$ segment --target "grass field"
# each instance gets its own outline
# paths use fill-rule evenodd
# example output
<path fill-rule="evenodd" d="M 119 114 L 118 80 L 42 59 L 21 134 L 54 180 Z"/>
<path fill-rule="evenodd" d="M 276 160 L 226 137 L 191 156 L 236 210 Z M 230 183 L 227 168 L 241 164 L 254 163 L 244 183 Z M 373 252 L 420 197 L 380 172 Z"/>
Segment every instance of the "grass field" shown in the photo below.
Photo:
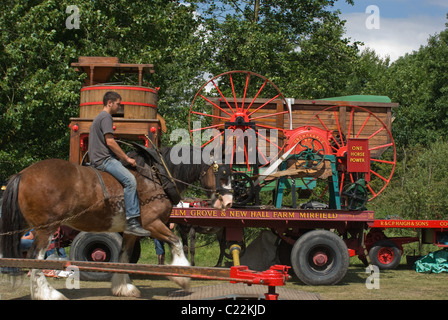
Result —
<path fill-rule="evenodd" d="M 422 300 L 448 300 L 448 273 L 434 274 L 422 274 L 408 268 L 403 258 L 402 264 L 396 270 L 380 271 L 379 276 L 373 284 L 373 288 L 369 289 L 366 283 L 370 275 L 366 271 L 366 267 L 356 258 L 352 258 L 349 269 L 345 277 L 339 284 L 332 286 L 309 286 L 302 283 L 293 275 L 291 280 L 287 282 L 285 288 L 318 294 L 321 300 L 351 300 L 356 301 L 405 300 L 411 301 Z M 124 298 L 113 297 L 110 292 L 110 282 L 91 282 L 81 281 L 80 289 L 70 291 L 65 287 L 65 278 L 57 279 L 49 278 L 50 283 L 70 299 L 79 300 L 128 300 Z M 179 289 L 173 282 L 163 277 L 148 277 L 134 276 L 133 281 L 142 293 L 141 299 L 148 300 L 165 300 L 170 293 Z M 29 279 L 25 274 L 21 280 L 12 285 L 4 274 L 0 278 L 0 300 L 30 300 Z M 196 252 L 196 266 L 215 266 L 219 253 L 219 249 L 216 242 L 212 244 L 200 240 Z M 157 258 L 152 240 L 143 240 L 142 245 L 142 255 L 138 263 L 147 264 L 157 264 Z M 191 287 L 207 286 L 226 283 L 222 281 L 191 280 Z M 169 250 L 167 250 L 167 262 L 170 262 Z"/>

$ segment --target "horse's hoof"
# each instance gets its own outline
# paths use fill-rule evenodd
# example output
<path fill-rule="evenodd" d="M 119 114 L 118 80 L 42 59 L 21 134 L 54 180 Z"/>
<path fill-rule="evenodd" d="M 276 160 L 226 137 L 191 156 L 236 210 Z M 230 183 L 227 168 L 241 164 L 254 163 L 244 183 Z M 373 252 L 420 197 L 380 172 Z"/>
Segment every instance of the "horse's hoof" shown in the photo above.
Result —
<path fill-rule="evenodd" d="M 114 296 L 125 297 L 133 297 L 137 298 L 141 296 L 141 294 L 137 287 L 132 284 L 130 280 L 128 275 L 116 274 L 114 274 L 112 278 L 112 293 Z"/>
<path fill-rule="evenodd" d="M 112 293 L 114 296 L 123 297 L 130 297 L 139 298 L 141 295 L 139 289 L 132 284 L 125 284 L 120 286 L 119 286 L 112 289 Z"/>

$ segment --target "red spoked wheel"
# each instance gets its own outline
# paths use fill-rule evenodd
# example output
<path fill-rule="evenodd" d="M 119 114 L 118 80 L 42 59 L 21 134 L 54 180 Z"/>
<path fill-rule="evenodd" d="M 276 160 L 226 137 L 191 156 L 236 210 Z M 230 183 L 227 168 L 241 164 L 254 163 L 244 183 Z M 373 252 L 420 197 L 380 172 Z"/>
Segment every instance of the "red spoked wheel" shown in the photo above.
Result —
<path fill-rule="evenodd" d="M 244 171 L 251 172 L 253 163 L 261 167 L 265 166 L 278 157 L 283 151 L 286 141 L 284 134 L 286 129 L 291 127 L 291 112 L 284 97 L 278 88 L 267 78 L 249 71 L 229 71 L 214 77 L 204 84 L 196 94 L 191 104 L 189 116 L 189 130 L 194 144 L 203 147 L 214 145 L 223 148 L 223 162 L 243 167 Z"/>
<path fill-rule="evenodd" d="M 365 179 L 365 187 L 367 194 L 367 200 L 370 201 L 379 195 L 384 190 L 391 180 L 396 164 L 396 152 L 394 140 L 390 131 L 384 120 L 370 111 L 361 107 L 349 105 L 340 105 L 327 108 L 319 112 L 308 121 L 307 125 L 317 127 L 325 130 L 329 133 L 329 142 L 331 146 L 332 152 L 337 158 L 337 168 L 340 186 L 339 191 L 347 190 L 348 186 L 355 183 L 361 179 Z M 368 149 L 370 153 L 370 168 L 368 173 L 347 172 L 347 143 L 349 139 L 366 139 L 368 142 Z"/>
<path fill-rule="evenodd" d="M 372 264 L 378 266 L 382 270 L 388 270 L 395 269 L 400 263 L 402 255 L 402 247 L 400 247 L 394 242 L 388 239 L 383 239 L 378 241 L 370 248 L 369 252 L 369 256 Z"/>

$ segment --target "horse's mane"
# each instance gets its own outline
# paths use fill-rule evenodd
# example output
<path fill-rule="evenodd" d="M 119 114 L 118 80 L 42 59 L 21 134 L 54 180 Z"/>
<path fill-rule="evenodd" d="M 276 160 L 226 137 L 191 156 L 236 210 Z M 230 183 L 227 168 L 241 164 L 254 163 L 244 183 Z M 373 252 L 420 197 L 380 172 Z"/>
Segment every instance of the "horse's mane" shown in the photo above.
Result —
<path fill-rule="evenodd" d="M 171 152 L 174 147 L 163 147 L 160 149 L 160 153 L 171 175 L 175 178 L 179 180 L 183 181 L 187 183 L 192 183 L 198 180 L 200 176 L 209 166 L 210 164 L 204 163 L 201 155 L 201 163 L 197 164 L 193 163 L 193 155 L 195 152 L 199 152 L 203 151 L 198 147 L 192 146 L 186 146 L 182 151 L 188 150 L 189 154 L 189 159 L 190 163 L 182 163 L 178 164 L 172 161 L 171 156 Z M 147 155 L 145 151 L 141 150 L 137 150 L 128 154 L 134 158 L 139 166 L 143 167 L 145 163 L 151 166 L 152 162 L 156 161 Z M 184 183 L 176 182 L 177 188 L 181 192 L 188 186 Z"/>
<path fill-rule="evenodd" d="M 193 155 L 195 152 L 199 152 L 203 151 L 198 147 L 192 146 L 187 146 L 189 152 L 189 156 L 190 164 L 184 164 L 182 163 L 178 164 L 174 164 L 171 158 L 172 147 L 165 147 L 161 148 L 160 152 L 164 159 L 167 166 L 173 177 L 188 183 L 191 183 L 199 179 L 201 174 L 209 167 L 210 164 L 204 163 L 201 155 L 201 163 L 197 164 L 193 163 Z M 182 190 L 186 188 L 185 184 L 178 185 L 178 188 Z"/>

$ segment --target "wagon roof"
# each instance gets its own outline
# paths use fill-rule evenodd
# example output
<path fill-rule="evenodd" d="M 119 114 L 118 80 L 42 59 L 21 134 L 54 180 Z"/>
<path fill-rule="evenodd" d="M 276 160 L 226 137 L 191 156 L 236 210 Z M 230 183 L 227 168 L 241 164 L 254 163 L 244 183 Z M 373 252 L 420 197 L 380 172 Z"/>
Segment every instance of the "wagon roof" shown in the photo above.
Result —
<path fill-rule="evenodd" d="M 390 98 L 386 96 L 368 95 L 349 95 L 351 96 L 331 97 L 332 98 L 318 99 L 321 100 L 339 101 L 356 102 L 367 102 L 386 103 L 390 103 L 392 102 Z"/>

